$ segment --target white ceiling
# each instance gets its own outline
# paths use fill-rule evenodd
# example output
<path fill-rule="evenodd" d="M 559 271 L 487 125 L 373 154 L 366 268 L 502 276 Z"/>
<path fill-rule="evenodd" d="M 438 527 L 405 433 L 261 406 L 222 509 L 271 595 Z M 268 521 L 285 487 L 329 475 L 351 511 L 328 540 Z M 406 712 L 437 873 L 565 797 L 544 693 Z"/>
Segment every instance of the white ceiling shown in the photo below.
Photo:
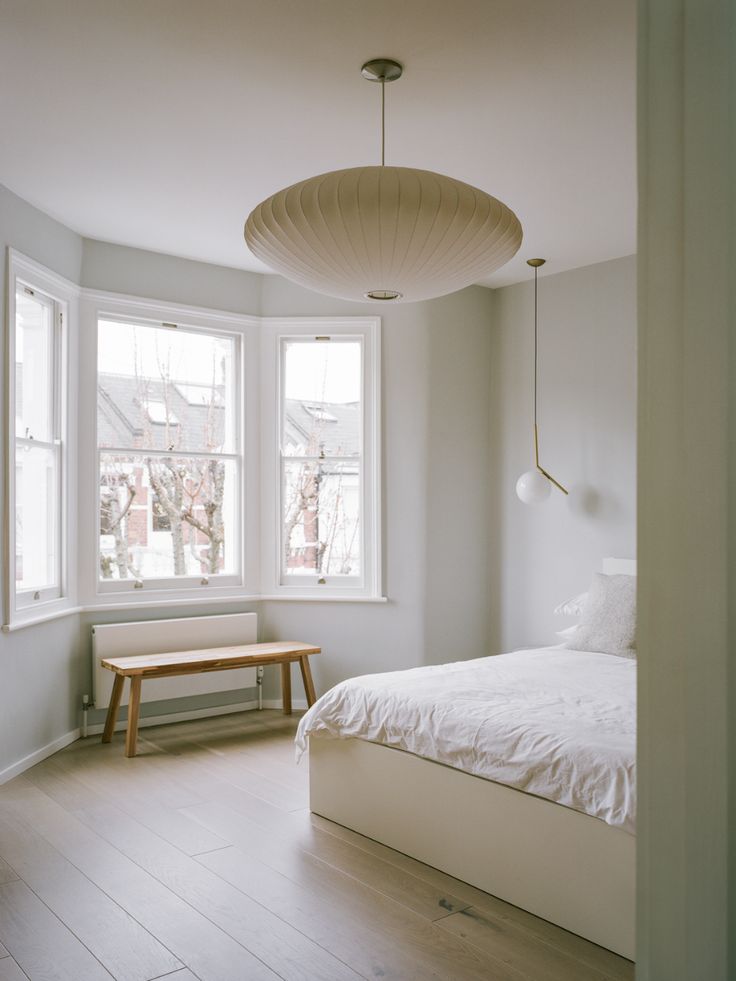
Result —
<path fill-rule="evenodd" d="M 265 271 L 247 250 L 241 234 L 245 217 L 261 199 L 300 179 L 329 170 L 379 162 L 379 87 L 361 79 L 359 68 L 369 58 L 388 55 L 404 63 L 405 77 L 387 88 L 387 162 L 438 171 L 469 182 L 500 198 L 518 214 L 525 232 L 519 255 L 486 282 L 493 286 L 528 278 L 527 256 L 546 256 L 549 274 L 635 252 L 636 243 L 635 102 L 635 0 L 205 0 L 0 0 L 0 183 L 85 236 L 235 267 Z"/>

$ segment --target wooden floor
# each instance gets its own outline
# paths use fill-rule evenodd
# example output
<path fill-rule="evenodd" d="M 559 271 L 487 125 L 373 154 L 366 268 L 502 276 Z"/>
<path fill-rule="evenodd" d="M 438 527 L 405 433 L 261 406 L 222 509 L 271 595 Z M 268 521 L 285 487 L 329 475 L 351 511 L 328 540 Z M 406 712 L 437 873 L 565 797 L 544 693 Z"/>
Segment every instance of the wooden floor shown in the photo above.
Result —
<path fill-rule="evenodd" d="M 297 719 L 265 710 L 141 730 L 140 756 L 126 760 L 120 734 L 107 746 L 94 737 L 74 744 L 0 788 L 0 981 L 95 981 L 99 979 L 193 981 L 346 981 L 356 978 L 437 981 L 619 981 L 633 978 L 633 964 L 439 872 L 309 813 L 307 806 L 307 765 L 294 766 L 292 738 Z"/>

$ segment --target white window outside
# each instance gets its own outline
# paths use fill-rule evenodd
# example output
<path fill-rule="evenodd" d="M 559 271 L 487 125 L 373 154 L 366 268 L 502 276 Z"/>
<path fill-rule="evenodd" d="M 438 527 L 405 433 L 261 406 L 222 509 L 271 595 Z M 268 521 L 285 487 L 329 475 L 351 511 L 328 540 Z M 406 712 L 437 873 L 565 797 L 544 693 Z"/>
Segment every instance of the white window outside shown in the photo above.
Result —
<path fill-rule="evenodd" d="M 287 320 L 271 322 L 266 328 L 263 341 L 264 363 L 264 508 L 269 538 L 264 544 L 264 593 L 304 598 L 380 598 L 380 530 L 378 320 L 352 317 L 347 320 Z"/>
<path fill-rule="evenodd" d="M 97 563 L 98 593 L 110 593 L 140 589 L 187 589 L 215 586 L 241 586 L 243 579 L 243 489 L 241 339 L 237 333 L 209 327 L 156 322 L 101 313 L 97 318 Z"/>
<path fill-rule="evenodd" d="M 73 601 L 74 581 L 69 545 L 74 480 L 69 463 L 69 337 L 72 330 L 72 314 L 76 317 L 76 287 L 12 250 L 9 255 L 8 407 L 10 429 L 8 447 L 6 522 L 10 567 L 7 578 L 5 624 L 11 627 L 69 607 Z"/>

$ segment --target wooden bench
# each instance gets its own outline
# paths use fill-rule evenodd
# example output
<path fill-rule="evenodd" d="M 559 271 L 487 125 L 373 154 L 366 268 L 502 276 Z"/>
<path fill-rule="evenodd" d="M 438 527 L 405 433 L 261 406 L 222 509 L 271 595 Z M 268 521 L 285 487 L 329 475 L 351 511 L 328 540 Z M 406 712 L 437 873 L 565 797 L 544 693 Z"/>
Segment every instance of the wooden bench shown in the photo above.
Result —
<path fill-rule="evenodd" d="M 131 681 L 126 738 L 125 755 L 133 758 L 136 754 L 141 685 L 143 679 L 231 669 L 249 666 L 281 665 L 283 712 L 287 715 L 291 713 L 291 681 L 290 664 L 299 661 L 308 705 L 312 705 L 316 698 L 308 657 L 320 652 L 321 648 L 297 642 L 279 642 L 254 644 L 104 659 L 100 662 L 102 666 L 114 672 L 115 678 L 102 738 L 102 742 L 110 742 L 114 731 L 125 679 L 129 677 Z"/>

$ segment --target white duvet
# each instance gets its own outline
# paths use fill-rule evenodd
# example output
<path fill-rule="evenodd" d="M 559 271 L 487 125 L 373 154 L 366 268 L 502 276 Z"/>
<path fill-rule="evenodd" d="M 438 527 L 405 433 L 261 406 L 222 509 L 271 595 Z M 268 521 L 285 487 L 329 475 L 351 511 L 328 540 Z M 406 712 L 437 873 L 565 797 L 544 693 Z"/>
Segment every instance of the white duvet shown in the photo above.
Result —
<path fill-rule="evenodd" d="M 364 739 L 400 749 L 565 805 L 635 833 L 635 661 L 614 656 L 556 648 L 521 651 L 469 661 L 357 677 L 343 682 L 322 696 L 301 719 L 296 738 L 298 759 L 306 749 L 308 735 Z"/>

